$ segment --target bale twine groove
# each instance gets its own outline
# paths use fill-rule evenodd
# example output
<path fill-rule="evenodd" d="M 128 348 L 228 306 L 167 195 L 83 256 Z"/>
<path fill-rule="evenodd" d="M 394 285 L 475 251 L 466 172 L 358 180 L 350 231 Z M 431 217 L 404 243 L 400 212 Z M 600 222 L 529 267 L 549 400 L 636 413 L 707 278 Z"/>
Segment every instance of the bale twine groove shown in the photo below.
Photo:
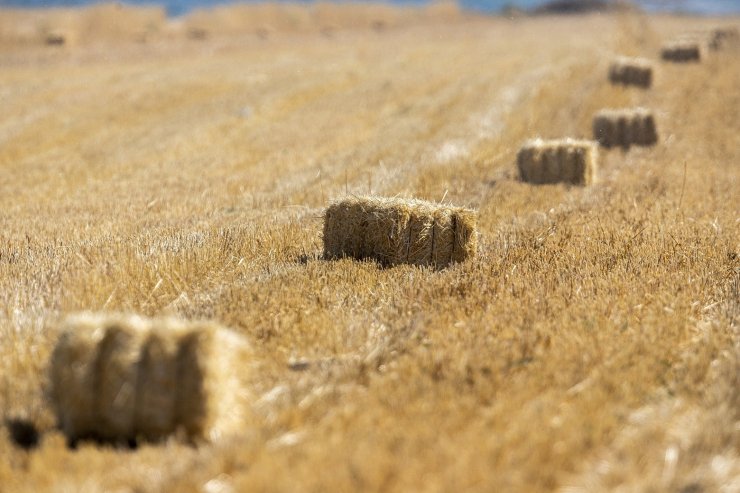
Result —
<path fill-rule="evenodd" d="M 331 203 L 325 211 L 323 237 L 325 258 L 332 259 L 347 257 L 358 259 L 373 259 L 387 266 L 402 264 L 425 265 L 442 268 L 456 262 L 461 262 L 475 255 L 477 250 L 476 221 L 476 212 L 468 209 L 448 206 L 412 199 L 373 197 L 349 197 Z"/>

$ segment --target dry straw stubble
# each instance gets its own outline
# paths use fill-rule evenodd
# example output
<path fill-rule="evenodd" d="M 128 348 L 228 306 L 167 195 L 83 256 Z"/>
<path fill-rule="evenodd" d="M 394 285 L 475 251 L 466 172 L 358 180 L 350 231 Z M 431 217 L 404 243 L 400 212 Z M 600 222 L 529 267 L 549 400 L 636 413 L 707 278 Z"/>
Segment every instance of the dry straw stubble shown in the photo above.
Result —
<path fill-rule="evenodd" d="M 549 140 L 533 139 L 528 141 L 522 146 L 517 155 L 517 164 L 521 181 L 537 184 L 567 183 L 575 185 L 589 185 L 595 182 L 598 168 L 598 149 L 595 142 L 587 140 L 565 139 Z"/>
<path fill-rule="evenodd" d="M 643 88 L 648 88 L 652 85 L 653 75 L 653 65 L 649 60 L 642 58 L 619 57 L 614 60 L 610 66 L 608 75 L 610 82 L 614 84 L 631 85 Z"/>
<path fill-rule="evenodd" d="M 138 438 L 157 440 L 182 429 L 190 440 L 215 440 L 244 426 L 249 417 L 246 382 L 251 372 L 251 350 L 243 337 L 211 323 L 188 323 L 173 319 L 146 319 L 134 316 L 80 314 L 68 318 L 64 323 L 61 335 L 52 356 L 50 373 L 52 403 L 62 430 L 71 441 L 92 437 L 112 441 L 127 441 Z"/>
<path fill-rule="evenodd" d="M 388 266 L 403 264 L 426 265 L 441 268 L 472 257 L 477 253 L 476 212 L 468 209 L 443 205 L 414 199 L 371 197 L 349 197 L 331 203 L 325 211 L 323 237 L 325 258 L 351 257 L 357 259 L 373 259 Z"/>
<path fill-rule="evenodd" d="M 633 145 L 650 146 L 657 143 L 658 137 L 654 114 L 650 110 L 643 108 L 624 108 L 622 109 L 605 109 L 600 111 L 594 116 L 592 125 L 593 137 L 603 146 L 607 148 L 617 146 L 628 148 Z"/>

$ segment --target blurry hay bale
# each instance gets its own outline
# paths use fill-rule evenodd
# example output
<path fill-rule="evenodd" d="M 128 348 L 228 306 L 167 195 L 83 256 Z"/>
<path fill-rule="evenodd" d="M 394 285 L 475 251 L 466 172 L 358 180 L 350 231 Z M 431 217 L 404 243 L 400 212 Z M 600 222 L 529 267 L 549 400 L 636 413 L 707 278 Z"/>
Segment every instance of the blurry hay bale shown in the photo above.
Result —
<path fill-rule="evenodd" d="M 633 85 L 644 88 L 648 88 L 651 86 L 653 77 L 653 67 L 649 60 L 642 58 L 619 57 L 610 65 L 609 72 L 609 80 L 614 84 Z"/>
<path fill-rule="evenodd" d="M 190 440 L 213 440 L 238 430 L 246 424 L 248 416 L 244 379 L 250 375 L 250 347 L 241 336 L 211 323 L 188 323 L 173 319 L 146 319 L 134 316 L 81 314 L 68 318 L 64 323 L 61 336 L 53 352 L 50 369 L 51 399 L 60 427 L 70 440 L 93 438 L 115 441 L 129 441 L 138 438 L 156 440 L 180 431 Z"/>
<path fill-rule="evenodd" d="M 536 184 L 545 184 L 562 182 L 577 185 L 587 185 L 595 183 L 598 165 L 598 150 L 596 142 L 585 140 L 566 139 L 554 140 L 533 139 L 526 142 L 519 151 L 517 155 L 517 161 L 520 177 L 523 181 Z"/>
<path fill-rule="evenodd" d="M 654 116 L 650 110 L 643 108 L 628 108 L 624 109 L 607 109 L 599 111 L 593 118 L 593 137 L 604 147 L 620 146 L 628 149 L 631 145 L 648 146 L 653 145 L 657 142 L 658 138 Z"/>
<path fill-rule="evenodd" d="M 75 43 L 75 38 L 71 31 L 55 30 L 50 30 L 44 34 L 44 44 L 51 46 L 73 46 Z"/>
<path fill-rule="evenodd" d="M 679 40 L 665 44 L 661 50 L 661 58 L 664 60 L 674 62 L 699 62 L 702 57 L 702 50 L 700 41 L 686 40 Z"/>
<path fill-rule="evenodd" d="M 718 50 L 732 44 L 737 44 L 740 40 L 740 31 L 735 27 L 724 27 L 720 28 L 716 28 L 711 31 L 709 39 L 709 47 L 714 50 Z"/>
<path fill-rule="evenodd" d="M 386 265 L 408 264 L 433 266 L 437 268 L 443 268 L 454 262 L 461 262 L 475 255 L 477 250 L 476 221 L 476 212 L 468 209 L 446 206 L 414 199 L 371 197 L 351 197 L 331 203 L 325 212 L 323 236 L 325 258 L 351 257 L 358 259 L 374 259 Z"/>

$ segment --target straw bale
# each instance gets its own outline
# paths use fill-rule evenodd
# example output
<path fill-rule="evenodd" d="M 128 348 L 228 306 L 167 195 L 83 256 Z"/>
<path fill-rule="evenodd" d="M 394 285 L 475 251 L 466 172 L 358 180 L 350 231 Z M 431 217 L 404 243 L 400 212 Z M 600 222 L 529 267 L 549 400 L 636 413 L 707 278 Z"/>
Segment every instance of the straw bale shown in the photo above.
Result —
<path fill-rule="evenodd" d="M 700 62 L 703 56 L 702 42 L 685 39 L 671 42 L 664 45 L 661 50 L 661 58 L 664 60 L 674 62 Z"/>
<path fill-rule="evenodd" d="M 53 46 L 61 46 L 70 47 L 77 44 L 77 38 L 74 32 L 71 30 L 54 29 L 48 31 L 43 34 L 43 40 L 46 45 Z"/>
<path fill-rule="evenodd" d="M 330 203 L 324 215 L 324 253 L 326 258 L 352 257 L 358 259 L 374 259 L 385 265 L 411 264 L 416 265 L 429 265 L 441 268 L 474 256 L 477 250 L 476 213 L 471 210 L 412 199 L 372 197 L 350 197 Z"/>
<path fill-rule="evenodd" d="M 737 44 L 740 39 L 740 31 L 735 27 L 724 27 L 720 28 L 716 28 L 711 31 L 709 43 L 709 47 L 714 50 L 718 50 L 732 44 Z"/>
<path fill-rule="evenodd" d="M 577 185 L 590 185 L 595 181 L 598 165 L 598 150 L 595 142 L 586 140 L 565 139 L 549 140 L 534 139 L 528 141 L 522 146 L 517 155 L 517 164 L 521 180 L 535 184 L 549 184 L 562 182 Z"/>
<path fill-rule="evenodd" d="M 599 111 L 594 117 L 592 127 L 594 139 L 598 141 L 604 147 L 620 146 L 626 149 L 633 145 L 650 146 L 657 143 L 658 137 L 654 116 L 649 109 L 639 108 L 607 109 Z"/>
<path fill-rule="evenodd" d="M 637 58 L 619 57 L 610 65 L 609 72 L 609 80 L 614 84 L 632 85 L 644 88 L 648 88 L 651 86 L 653 77 L 653 66 L 649 60 L 642 58 Z"/>
<path fill-rule="evenodd" d="M 189 323 L 172 319 L 145 319 L 133 316 L 81 314 L 68 318 L 53 354 L 50 372 L 52 403 L 62 430 L 72 440 L 91 437 L 113 441 L 127 441 L 135 439 L 157 440 L 182 429 L 190 441 L 213 440 L 237 431 L 246 424 L 249 415 L 246 388 L 251 358 L 250 346 L 241 336 L 211 323 Z"/>

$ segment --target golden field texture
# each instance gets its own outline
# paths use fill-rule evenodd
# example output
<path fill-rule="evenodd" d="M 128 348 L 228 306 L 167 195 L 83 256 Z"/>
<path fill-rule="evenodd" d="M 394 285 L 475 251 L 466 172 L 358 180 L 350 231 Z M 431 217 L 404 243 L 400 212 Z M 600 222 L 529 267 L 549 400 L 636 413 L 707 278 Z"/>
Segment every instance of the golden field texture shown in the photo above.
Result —
<path fill-rule="evenodd" d="M 7 43 L 0 50 L 0 437 L 0 488 L 3 492 L 84 491 L 564 491 L 739 491 L 740 470 L 740 193 L 740 57 L 736 48 L 721 49 L 692 65 L 660 62 L 661 43 L 686 31 L 730 24 L 727 20 L 622 15 L 508 19 L 453 18 L 383 30 L 358 27 L 322 32 L 239 33 L 196 40 L 181 36 L 144 43 L 92 41 L 65 48 Z M 81 310 L 211 320 L 246 337 L 261 371 L 251 384 L 253 423 L 231 438 L 195 448 L 175 438 L 131 449 L 84 441 L 71 450 L 56 425 L 48 395 L 50 358 L 65 314 Z M 331 200 L 370 195 L 428 200 L 477 210 L 477 256 L 444 269 L 323 258 L 322 217 Z M 532 185 L 518 181 L 515 155 L 526 139 L 588 138 L 597 110 L 640 106 L 653 110 L 661 138 L 656 146 L 599 151 L 599 178 L 592 186 Z M 620 55 L 654 59 L 656 76 L 649 90 L 610 85 L 609 61 Z"/>

